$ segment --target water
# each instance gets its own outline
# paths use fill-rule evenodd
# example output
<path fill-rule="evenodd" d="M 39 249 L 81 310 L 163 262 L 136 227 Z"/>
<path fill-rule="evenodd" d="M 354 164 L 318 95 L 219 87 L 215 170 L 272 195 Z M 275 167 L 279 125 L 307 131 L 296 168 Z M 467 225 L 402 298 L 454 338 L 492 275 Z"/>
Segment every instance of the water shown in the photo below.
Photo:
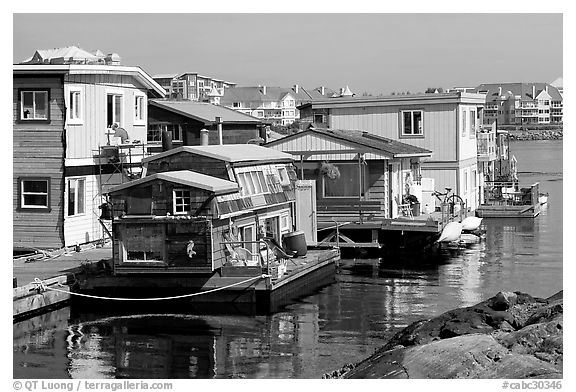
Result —
<path fill-rule="evenodd" d="M 21 378 L 316 378 L 345 364 L 363 359 L 384 343 L 394 333 L 416 320 L 433 317 L 453 308 L 471 305 L 490 297 L 500 290 L 520 290 L 544 298 L 562 289 L 562 141 L 557 141 L 514 142 L 511 147 L 518 160 L 522 185 L 540 182 L 541 191 L 550 193 L 548 205 L 536 219 L 485 219 L 487 234 L 485 241 L 466 249 L 444 251 L 433 260 L 408 260 L 386 259 L 343 260 L 337 282 L 271 316 L 236 315 L 204 315 L 166 314 L 116 317 L 109 315 L 91 315 L 89 308 L 73 315 L 68 308 L 14 325 L 14 377 Z"/>

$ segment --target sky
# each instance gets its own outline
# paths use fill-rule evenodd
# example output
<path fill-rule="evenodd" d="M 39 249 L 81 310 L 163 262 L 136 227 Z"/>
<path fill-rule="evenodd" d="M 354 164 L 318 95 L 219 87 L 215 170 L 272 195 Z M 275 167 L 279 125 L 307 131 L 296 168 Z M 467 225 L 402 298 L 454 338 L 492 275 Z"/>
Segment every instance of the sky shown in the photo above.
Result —
<path fill-rule="evenodd" d="M 137 65 L 150 75 L 170 73 L 193 72 L 247 86 L 261 85 L 290 87 L 296 84 L 308 88 L 323 86 L 335 89 L 348 85 L 355 94 L 387 94 L 394 92 L 423 92 L 429 87 L 474 87 L 482 83 L 515 82 L 551 82 L 563 75 L 563 15 L 559 13 L 517 14 L 435 13 L 431 14 L 349 13 L 327 14 L 262 14 L 258 13 L 228 14 L 161 14 L 151 13 L 139 14 L 53 13 L 47 14 L 13 13 L 13 62 L 17 63 L 33 55 L 36 50 L 76 45 L 86 50 L 119 53 L 123 65 Z"/>

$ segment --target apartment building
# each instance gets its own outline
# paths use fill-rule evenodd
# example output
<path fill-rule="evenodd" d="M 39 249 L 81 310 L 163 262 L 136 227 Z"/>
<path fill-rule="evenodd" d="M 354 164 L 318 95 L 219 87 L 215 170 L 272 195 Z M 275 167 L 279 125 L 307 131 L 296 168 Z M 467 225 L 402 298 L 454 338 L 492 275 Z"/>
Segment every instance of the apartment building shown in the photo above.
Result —
<path fill-rule="evenodd" d="M 558 88 L 546 83 L 495 83 L 491 84 L 482 84 L 475 88 L 474 92 L 486 95 L 484 118 L 484 124 L 491 124 L 495 121 L 500 125 L 524 125 L 547 124 L 563 123 L 563 97 Z"/>
<path fill-rule="evenodd" d="M 210 96 L 222 97 L 226 89 L 235 87 L 236 83 L 231 82 L 202 75 L 192 72 L 188 72 L 180 74 L 158 74 L 151 77 L 167 91 L 169 97 L 202 102 L 207 102 L 211 101 Z"/>

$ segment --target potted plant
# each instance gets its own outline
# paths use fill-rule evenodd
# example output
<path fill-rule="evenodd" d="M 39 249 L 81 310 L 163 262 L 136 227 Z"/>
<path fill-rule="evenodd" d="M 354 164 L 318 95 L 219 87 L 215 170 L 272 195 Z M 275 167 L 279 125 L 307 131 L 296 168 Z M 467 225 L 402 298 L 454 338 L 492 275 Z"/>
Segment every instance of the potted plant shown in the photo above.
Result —
<path fill-rule="evenodd" d="M 338 167 L 335 165 L 327 162 L 323 162 L 320 166 L 320 174 L 330 180 L 336 180 L 340 177 L 340 173 Z"/>

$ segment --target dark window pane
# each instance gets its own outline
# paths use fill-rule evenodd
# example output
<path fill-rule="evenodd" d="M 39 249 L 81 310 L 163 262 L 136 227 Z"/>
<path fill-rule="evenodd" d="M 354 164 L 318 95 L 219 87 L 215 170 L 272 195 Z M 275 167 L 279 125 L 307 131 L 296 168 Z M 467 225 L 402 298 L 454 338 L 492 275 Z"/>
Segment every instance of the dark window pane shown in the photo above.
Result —
<path fill-rule="evenodd" d="M 43 180 L 37 180 L 39 181 L 31 180 L 25 180 L 27 181 L 23 181 L 23 191 L 27 193 L 47 193 L 48 191 L 48 182 Z"/>
<path fill-rule="evenodd" d="M 27 206 L 48 206 L 47 197 L 47 195 L 24 195 L 24 205 Z"/>
<path fill-rule="evenodd" d="M 405 112 L 403 113 L 404 121 L 404 133 L 407 134 L 411 134 L 412 132 L 412 119 L 411 112 Z"/>

